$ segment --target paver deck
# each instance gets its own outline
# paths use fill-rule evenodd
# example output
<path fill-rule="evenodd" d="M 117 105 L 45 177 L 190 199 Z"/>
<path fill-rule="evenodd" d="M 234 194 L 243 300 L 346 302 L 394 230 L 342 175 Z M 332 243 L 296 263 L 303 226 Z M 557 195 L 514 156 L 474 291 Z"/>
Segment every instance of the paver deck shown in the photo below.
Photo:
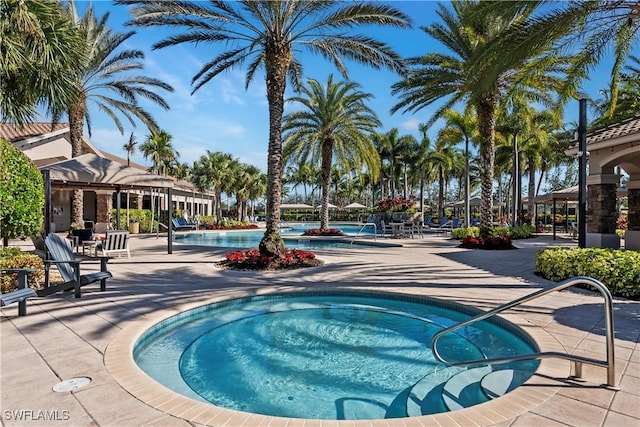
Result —
<path fill-rule="evenodd" d="M 113 259 L 109 265 L 114 277 L 107 282 L 107 292 L 99 292 L 98 286 L 84 286 L 82 299 L 74 299 L 72 292 L 29 301 L 27 317 L 18 317 L 16 305 L 1 309 L 0 418 L 3 426 L 140 426 L 257 425 L 265 419 L 247 414 L 234 418 L 212 406 L 208 408 L 184 407 L 161 393 L 151 402 L 144 403 L 124 389 L 114 378 L 126 375 L 126 366 L 119 372 L 107 371 L 104 359 L 107 346 L 129 326 L 168 311 L 218 298 L 283 291 L 338 287 L 371 289 L 430 296 L 488 309 L 551 284 L 534 274 L 534 255 L 537 250 L 552 245 L 576 245 L 572 240 L 552 240 L 547 236 L 518 242 L 518 251 L 478 251 L 458 249 L 455 242 L 441 236 L 403 240 L 404 247 L 360 249 L 349 251 L 315 251 L 325 264 L 317 268 L 278 272 L 241 272 L 217 269 L 212 263 L 229 251 L 224 249 L 174 245 L 174 254 L 166 254 L 166 238 L 138 234 L 131 239 L 131 259 Z M 616 367 L 620 390 L 615 392 L 599 386 L 606 381 L 606 370 L 587 365 L 583 367 L 585 383 L 565 379 L 570 375 L 570 362 L 560 360 L 557 376 L 540 377 L 510 403 L 508 394 L 494 403 L 495 416 L 491 420 L 484 415 L 472 420 L 463 414 L 452 413 L 445 417 L 426 417 L 356 423 L 360 425 L 408 426 L 439 425 L 557 426 L 640 426 L 640 302 L 615 298 Z M 604 355 L 604 315 L 601 296 L 584 291 L 569 290 L 549 295 L 513 310 L 515 316 L 541 329 L 568 351 L 601 359 Z M 92 377 L 91 384 L 74 392 L 56 393 L 51 388 L 59 382 L 77 376 Z M 335 421 L 271 419 L 271 425 L 337 425 Z M 183 414 L 174 417 L 166 412 Z"/>

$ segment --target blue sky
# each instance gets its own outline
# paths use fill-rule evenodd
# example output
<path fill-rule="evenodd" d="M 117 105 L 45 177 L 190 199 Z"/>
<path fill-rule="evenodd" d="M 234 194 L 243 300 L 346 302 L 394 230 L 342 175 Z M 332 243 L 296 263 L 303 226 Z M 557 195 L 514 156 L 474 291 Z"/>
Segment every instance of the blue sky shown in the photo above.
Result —
<path fill-rule="evenodd" d="M 172 143 L 180 155 L 179 160 L 190 165 L 208 150 L 230 153 L 241 161 L 254 165 L 265 171 L 268 139 L 268 114 L 264 79 L 263 74 L 256 75 L 251 85 L 245 90 L 245 69 L 241 68 L 219 75 L 192 95 L 191 79 L 204 63 L 214 57 L 220 47 L 208 45 L 184 45 L 156 50 L 151 49 L 152 44 L 165 37 L 170 31 L 157 28 L 139 28 L 123 27 L 129 19 L 127 7 L 114 5 L 111 1 L 94 1 L 93 5 L 98 15 L 110 12 L 109 26 L 116 31 L 136 30 L 136 34 L 128 40 L 126 47 L 139 49 L 146 53 L 144 74 L 161 79 L 174 87 L 174 93 L 163 93 L 172 110 L 166 111 L 152 104 L 143 103 L 163 129 L 173 136 Z M 427 122 L 438 106 L 430 106 L 415 113 L 390 115 L 389 110 L 399 100 L 391 96 L 391 85 L 400 79 L 397 74 L 384 70 L 376 70 L 348 62 L 349 78 L 362 86 L 361 90 L 375 95 L 370 104 L 383 124 L 382 133 L 396 126 L 402 135 L 411 134 L 419 139 L 418 124 Z M 403 56 L 418 56 L 441 47 L 418 27 L 429 25 L 436 20 L 437 1 L 396 1 L 392 4 L 410 16 L 415 27 L 410 30 L 386 29 L 375 30 L 376 37 L 388 43 Z M 132 131 L 140 145 L 149 131 L 140 123 L 126 129 L 122 136 L 111 120 L 90 104 L 92 123 L 91 141 L 100 149 L 127 158 L 122 147 Z M 329 74 L 334 74 L 334 82 L 342 78 L 333 66 L 320 57 L 303 57 L 304 79 L 312 78 L 325 82 Z M 585 82 L 584 89 L 589 93 L 594 93 L 608 85 L 608 73 L 605 67 L 601 67 L 590 82 Z M 578 102 L 566 106 L 566 122 L 577 121 Z M 151 164 L 137 152 L 131 159 L 145 165 Z M 77 1 L 81 14 L 89 3 Z M 437 124 L 430 131 L 433 136 L 437 130 Z"/>

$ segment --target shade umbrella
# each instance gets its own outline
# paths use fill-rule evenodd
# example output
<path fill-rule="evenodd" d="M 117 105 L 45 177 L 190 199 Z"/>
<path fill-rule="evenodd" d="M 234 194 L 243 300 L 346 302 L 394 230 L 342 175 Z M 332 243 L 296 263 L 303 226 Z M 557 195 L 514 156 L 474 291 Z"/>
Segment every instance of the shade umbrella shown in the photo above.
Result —
<path fill-rule="evenodd" d="M 368 208 L 366 206 L 356 202 L 350 204 L 345 206 L 344 209 L 364 209 Z"/>
<path fill-rule="evenodd" d="M 333 204 L 329 203 L 328 202 L 328 207 L 329 209 L 333 209 L 337 208 L 337 206 Z M 322 208 L 322 204 L 321 204 L 317 206 L 317 210 L 318 209 Z"/>

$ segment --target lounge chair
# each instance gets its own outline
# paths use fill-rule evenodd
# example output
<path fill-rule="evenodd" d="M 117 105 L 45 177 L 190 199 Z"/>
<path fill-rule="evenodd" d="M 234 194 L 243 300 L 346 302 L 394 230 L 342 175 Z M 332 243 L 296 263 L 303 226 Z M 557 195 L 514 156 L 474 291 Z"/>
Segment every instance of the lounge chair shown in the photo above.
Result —
<path fill-rule="evenodd" d="M 441 218 L 440 218 L 439 222 L 435 223 L 434 223 L 431 218 L 426 224 L 427 225 L 431 228 L 435 228 L 437 229 L 447 224 L 448 220 L 448 216 L 446 216 L 446 215 Z"/>
<path fill-rule="evenodd" d="M 76 298 L 81 298 L 81 286 L 100 281 L 100 291 L 106 290 L 106 280 L 113 275 L 106 269 L 109 257 L 101 257 L 100 267 L 100 271 L 82 275 L 80 269 L 80 261 L 74 258 L 73 251 L 69 242 L 65 239 L 54 233 L 50 233 L 45 240 L 45 244 L 47 249 L 48 255 L 53 259 L 45 259 L 45 288 L 36 292 L 40 296 L 46 296 L 61 291 L 73 289 Z M 64 281 L 64 283 L 53 286 L 49 285 L 49 273 L 51 264 L 55 264 L 59 271 Z"/>
<path fill-rule="evenodd" d="M 191 230 L 195 229 L 195 223 L 189 223 L 185 218 L 179 217 L 181 218 L 174 218 L 173 217 L 172 222 L 174 229 L 179 230 L 184 230 L 186 229 Z"/>
<path fill-rule="evenodd" d="M 130 258 L 129 244 L 129 232 L 125 230 L 108 230 L 104 240 L 96 245 L 95 250 L 96 256 L 99 250 L 103 253 L 101 254 L 106 257 L 117 253 L 119 258 L 121 254 L 126 253 L 127 257 Z"/>

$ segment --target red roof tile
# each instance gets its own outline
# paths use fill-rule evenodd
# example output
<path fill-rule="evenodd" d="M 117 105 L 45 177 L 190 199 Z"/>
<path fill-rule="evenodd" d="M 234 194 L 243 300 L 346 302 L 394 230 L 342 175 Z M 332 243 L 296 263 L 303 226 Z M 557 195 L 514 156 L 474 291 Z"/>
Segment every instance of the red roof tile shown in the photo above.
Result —
<path fill-rule="evenodd" d="M 21 140 L 44 135 L 69 127 L 68 123 L 59 123 L 52 126 L 51 122 L 38 122 L 27 124 L 21 127 L 13 123 L 0 123 L 0 137 L 11 142 L 17 142 Z"/>

